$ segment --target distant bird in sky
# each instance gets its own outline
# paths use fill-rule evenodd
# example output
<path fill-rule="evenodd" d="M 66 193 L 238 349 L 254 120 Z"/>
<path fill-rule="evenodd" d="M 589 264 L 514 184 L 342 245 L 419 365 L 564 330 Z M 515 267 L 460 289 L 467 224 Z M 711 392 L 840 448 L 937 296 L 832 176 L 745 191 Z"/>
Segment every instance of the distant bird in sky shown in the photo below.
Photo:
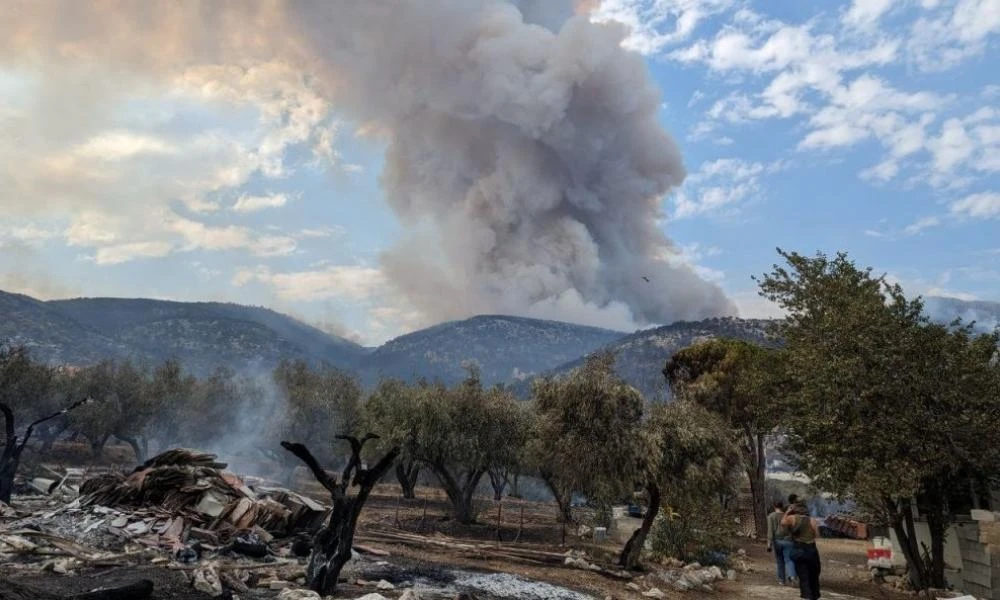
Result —
<path fill-rule="evenodd" d="M 642 279 L 648 283 L 650 280 L 647 276 L 643 275 L 642 278 Z"/>

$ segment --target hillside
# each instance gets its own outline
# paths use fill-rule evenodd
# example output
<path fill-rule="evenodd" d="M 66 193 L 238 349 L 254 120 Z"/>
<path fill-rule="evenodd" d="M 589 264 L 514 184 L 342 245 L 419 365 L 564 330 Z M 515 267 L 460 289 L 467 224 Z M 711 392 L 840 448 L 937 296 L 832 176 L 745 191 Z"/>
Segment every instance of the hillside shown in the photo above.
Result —
<path fill-rule="evenodd" d="M 461 380 L 465 376 L 464 363 L 474 363 L 479 366 L 484 383 L 489 384 L 521 380 L 588 353 L 626 335 L 621 332 L 560 322 L 505 316 L 483 315 L 460 321 L 444 323 L 391 340 L 361 360 L 359 366 L 367 383 L 375 382 L 381 375 L 413 380 L 417 378 L 438 379 L 449 383 Z"/>
<path fill-rule="evenodd" d="M 259 367 L 269 368 L 283 358 L 301 358 L 314 363 L 326 362 L 343 367 L 352 367 L 367 350 L 352 342 L 331 335 L 269 309 L 218 303 L 187 303 L 139 299 L 94 298 L 43 302 L 24 296 L 0 292 L 0 338 L 29 346 L 40 359 L 59 364 L 90 364 L 105 358 L 127 358 L 154 363 L 177 357 L 192 372 L 204 374 L 221 365 L 239 369 Z"/>
<path fill-rule="evenodd" d="M 669 394 L 662 371 L 666 362 L 676 351 L 702 340 L 720 337 L 738 338 L 761 343 L 768 343 L 767 329 L 774 321 L 733 318 L 718 318 L 694 322 L 680 322 L 632 334 L 601 348 L 616 353 L 616 370 L 624 380 L 638 389 L 649 399 L 666 399 Z M 581 366 L 587 358 L 582 356 L 554 368 L 545 374 L 558 376 Z M 526 394 L 528 390 L 524 384 L 516 388 L 520 396 Z"/>
<path fill-rule="evenodd" d="M 133 351 L 126 345 L 89 327 L 84 326 L 42 302 L 24 295 L 0 292 L 0 340 L 28 346 L 35 355 L 53 363 L 87 363 L 96 362 L 104 358 L 119 358 L 132 355 Z"/>

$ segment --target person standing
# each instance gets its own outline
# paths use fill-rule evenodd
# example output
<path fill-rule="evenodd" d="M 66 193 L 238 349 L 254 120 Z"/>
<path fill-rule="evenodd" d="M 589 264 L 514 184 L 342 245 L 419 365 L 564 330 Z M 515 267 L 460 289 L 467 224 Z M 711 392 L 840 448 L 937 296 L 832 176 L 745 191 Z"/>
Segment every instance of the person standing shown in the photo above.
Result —
<path fill-rule="evenodd" d="M 767 549 L 774 552 L 777 572 L 777 578 L 780 585 L 786 585 L 786 583 L 794 582 L 796 577 L 796 571 L 794 563 L 791 558 L 792 543 L 786 528 L 781 525 L 781 521 L 785 513 L 783 502 L 774 502 L 772 513 L 768 515 Z"/>
<path fill-rule="evenodd" d="M 818 536 L 818 531 L 804 503 L 796 498 L 796 502 L 789 507 L 780 522 L 787 530 L 792 542 L 791 557 L 794 564 L 799 581 L 800 595 L 803 600 L 818 600 L 821 596 L 819 579 L 821 570 L 821 562 L 816 543 Z"/>

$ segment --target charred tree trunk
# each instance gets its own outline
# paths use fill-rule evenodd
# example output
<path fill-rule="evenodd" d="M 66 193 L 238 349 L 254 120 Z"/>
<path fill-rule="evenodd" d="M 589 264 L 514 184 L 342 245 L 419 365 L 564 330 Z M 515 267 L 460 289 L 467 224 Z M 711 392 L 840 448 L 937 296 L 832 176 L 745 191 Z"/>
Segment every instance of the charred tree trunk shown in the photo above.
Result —
<path fill-rule="evenodd" d="M 329 517 L 314 539 L 306 576 L 309 588 L 323 596 L 331 595 L 335 592 L 340 572 L 352 555 L 353 540 L 358 517 L 373 487 L 392 466 L 400 453 L 400 447 L 393 448 L 371 469 L 362 469 L 361 452 L 365 441 L 379 437 L 369 434 L 360 440 L 347 436 L 336 436 L 349 442 L 353 453 L 339 482 L 329 475 L 305 446 L 297 443 L 280 442 L 283 447 L 305 463 L 319 483 L 329 491 L 333 504 Z M 357 492 L 352 496 L 348 492 L 355 488 Z"/>
<path fill-rule="evenodd" d="M 660 510 L 661 494 L 659 487 L 654 483 L 646 483 L 646 489 L 649 499 L 647 511 L 640 526 L 628 540 L 619 558 L 619 565 L 627 569 L 635 569 L 639 567 L 641 562 L 641 554 L 644 548 L 646 539 Z"/>
<path fill-rule="evenodd" d="M 5 403 L 0 403 L 0 411 L 4 419 L 4 443 L 0 459 L 0 501 L 10 504 L 13 493 L 14 481 L 19 464 L 21 456 L 36 427 L 41 424 L 61 416 L 82 405 L 89 403 L 92 399 L 88 398 L 77 402 L 58 412 L 32 422 L 25 431 L 23 438 L 19 439 L 16 435 L 13 411 Z"/>
<path fill-rule="evenodd" d="M 420 468 L 416 461 L 410 460 L 398 462 L 395 467 L 395 472 L 397 480 L 401 487 L 403 498 L 410 500 L 415 499 L 415 489 L 420 470 Z"/>

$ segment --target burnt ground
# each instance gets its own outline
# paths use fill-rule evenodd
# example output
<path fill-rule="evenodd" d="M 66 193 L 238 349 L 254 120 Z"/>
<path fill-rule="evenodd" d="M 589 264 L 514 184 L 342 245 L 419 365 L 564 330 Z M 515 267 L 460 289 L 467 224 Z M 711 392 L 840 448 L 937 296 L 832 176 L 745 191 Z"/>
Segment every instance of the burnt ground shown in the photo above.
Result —
<path fill-rule="evenodd" d="M 552 504 L 505 498 L 501 507 L 488 498 L 479 500 L 479 524 L 463 525 L 449 518 L 448 502 L 440 490 L 418 487 L 418 500 L 400 500 L 398 486 L 387 484 L 376 487 L 360 519 L 357 543 L 390 553 L 382 572 L 370 571 L 360 575 L 372 582 L 381 579 L 400 584 L 417 577 L 427 580 L 447 580 L 449 569 L 505 573 L 565 587 L 601 598 L 609 596 L 619 600 L 642 600 L 641 594 L 626 589 L 625 582 L 594 572 L 548 563 L 513 558 L 502 553 L 506 546 L 561 553 L 571 549 L 585 550 L 591 562 L 611 566 L 621 546 L 612 542 L 599 544 L 567 532 L 565 546 L 561 544 L 564 528 L 555 520 L 556 510 Z M 0 600 L 52 600 L 99 587 L 126 584 L 143 578 L 154 581 L 154 598 L 201 599 L 209 597 L 192 589 L 183 572 L 150 565 L 81 571 L 76 575 L 64 575 L 0 563 Z M 855 540 L 820 540 L 823 574 L 824 597 L 834 600 L 901 600 L 908 597 L 867 581 L 865 543 Z M 772 555 L 765 552 L 763 543 L 740 540 L 750 571 L 739 574 L 737 580 L 720 582 L 713 592 L 678 592 L 667 586 L 658 586 L 669 599 L 692 598 L 716 598 L 723 600 L 795 600 L 798 596 L 796 589 L 775 586 Z M 412 534 L 457 542 L 473 542 L 498 548 L 471 553 L 442 545 L 414 546 L 377 537 L 380 532 Z M 303 473 L 291 486 L 319 500 L 326 500 L 326 493 Z M 88 462 L 77 448 L 57 447 L 58 463 L 80 465 Z M 129 464 L 132 457 L 127 448 L 111 447 L 101 462 L 105 465 Z M 353 584 L 353 579 L 342 585 L 338 598 L 357 598 L 375 590 Z M 273 598 L 277 593 L 260 589 L 250 597 Z M 581 511 L 574 516 L 585 521 L 592 515 Z M 500 543 L 496 540 L 498 515 L 500 522 Z M 387 592 L 386 597 L 398 597 L 399 593 Z"/>
<path fill-rule="evenodd" d="M 68 596 L 93 590 L 97 588 L 125 585 L 144 579 L 152 581 L 154 585 L 154 592 L 151 598 L 158 600 L 207 600 L 209 596 L 193 589 L 183 573 L 153 566 L 141 566 L 96 570 L 78 575 L 58 575 L 51 573 L 23 573 L 13 574 L 8 570 L 0 569 L 0 600 L 57 600 Z"/>

